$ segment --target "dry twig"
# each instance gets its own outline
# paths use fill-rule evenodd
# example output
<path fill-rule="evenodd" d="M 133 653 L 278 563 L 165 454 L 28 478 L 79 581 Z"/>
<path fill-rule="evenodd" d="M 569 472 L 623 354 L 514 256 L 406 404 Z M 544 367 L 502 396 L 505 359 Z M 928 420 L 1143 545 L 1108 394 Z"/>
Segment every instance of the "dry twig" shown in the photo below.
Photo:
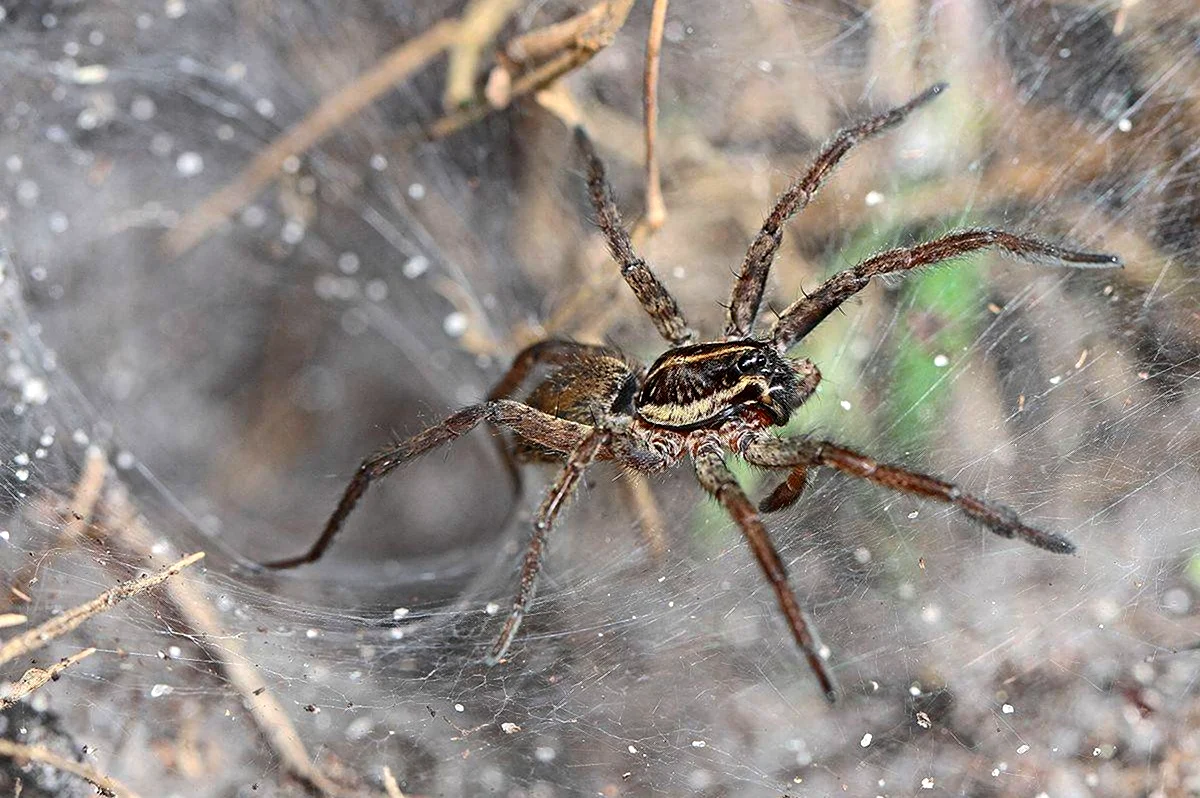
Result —
<path fill-rule="evenodd" d="M 104 483 L 107 466 L 103 450 L 93 446 L 87 450 L 83 468 L 67 509 L 71 516 L 56 540 L 56 548 L 69 548 L 75 544 L 87 528 Z M 10 604 L 13 597 L 28 601 L 27 591 L 36 576 L 39 566 L 38 562 L 32 562 L 23 566 L 9 579 L 10 595 L 4 597 L 4 603 Z"/>
<path fill-rule="evenodd" d="M 383 779 L 388 798 L 405 798 L 391 770 L 388 766 L 383 766 Z"/>
<path fill-rule="evenodd" d="M 462 15 L 459 35 L 449 51 L 446 82 L 443 98 L 443 106 L 449 110 L 469 104 L 475 97 L 475 77 L 481 53 L 521 4 L 522 0 L 471 0 Z"/>
<path fill-rule="evenodd" d="M 655 0 L 653 8 L 646 48 L 643 89 L 643 103 L 645 138 L 646 202 L 644 222 L 652 234 L 661 228 L 666 219 L 666 210 L 662 195 L 659 164 L 656 149 L 657 127 L 657 104 L 661 49 L 664 32 L 668 0 Z"/>
<path fill-rule="evenodd" d="M 120 782 L 88 766 L 65 758 L 43 747 L 23 745 L 0 737 L 0 755 L 22 762 L 39 762 L 61 771 L 71 773 L 89 782 L 103 795 L 115 798 L 141 798 L 138 794 Z"/>
<path fill-rule="evenodd" d="M 7 628 L 15 626 L 22 625 L 27 622 L 27 616 L 17 613 L 4 613 L 0 615 L 0 628 Z"/>
<path fill-rule="evenodd" d="M 454 43 L 460 28 L 458 20 L 444 20 L 394 50 L 377 64 L 339 91 L 323 100 L 315 110 L 260 152 L 235 180 L 205 199 L 199 206 L 188 213 L 164 239 L 165 250 L 172 256 L 181 255 L 197 244 L 215 227 L 252 199 L 262 187 L 275 178 L 287 157 L 306 152 L 346 120 L 373 102 Z"/>
<path fill-rule="evenodd" d="M 545 27 L 516 38 L 506 48 L 507 58 L 516 64 L 523 66 L 547 59 L 528 71 L 507 81 L 512 85 L 503 92 L 503 104 L 546 88 L 563 76 L 585 64 L 611 43 L 627 18 L 634 0 L 603 0 L 588 10 L 566 21 Z M 495 110 L 495 106 L 484 100 L 451 112 L 429 125 L 427 133 L 433 139 L 441 138 L 481 119 Z M 495 68 L 512 72 L 512 67 L 505 62 Z"/>
<path fill-rule="evenodd" d="M 195 640 L 219 666 L 248 709 L 255 723 L 287 772 L 309 787 L 326 795 L 363 795 L 342 789 L 313 764 L 295 728 L 282 705 L 263 688 L 258 669 L 245 653 L 240 639 L 226 633 L 214 609 L 194 584 L 174 580 L 166 586 L 167 596 L 191 629 L 197 633 Z M 105 499 L 114 529 L 111 541 L 140 556 L 151 549 L 155 541 L 122 489 L 113 489 Z M 221 646 L 206 644 L 205 640 L 221 640 Z"/>
<path fill-rule="evenodd" d="M 583 40 L 589 31 L 597 28 L 615 13 L 623 15 L 616 27 L 619 28 L 632 5 L 630 2 L 604 0 L 575 16 L 558 23 L 548 25 L 515 37 L 505 48 L 508 57 L 519 63 L 531 63 L 551 57 Z"/>
<path fill-rule="evenodd" d="M 58 678 L 61 673 L 69 667 L 95 653 L 96 648 L 87 648 L 61 660 L 47 669 L 33 667 L 28 669 L 9 694 L 0 698 L 0 711 L 6 710 L 50 681 Z"/>
<path fill-rule="evenodd" d="M 122 601 L 146 592 L 164 582 L 204 557 L 204 552 L 196 552 L 154 574 L 119 584 L 90 601 L 66 611 L 31 630 L 4 642 L 0 647 L 0 665 L 43 647 L 46 643 L 71 631 L 89 618 L 106 611 Z"/>

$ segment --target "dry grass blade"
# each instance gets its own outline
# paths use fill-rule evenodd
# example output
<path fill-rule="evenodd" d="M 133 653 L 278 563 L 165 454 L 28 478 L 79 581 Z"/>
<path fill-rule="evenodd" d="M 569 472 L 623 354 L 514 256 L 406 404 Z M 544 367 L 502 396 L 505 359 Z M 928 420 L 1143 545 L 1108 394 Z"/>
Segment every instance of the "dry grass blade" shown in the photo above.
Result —
<path fill-rule="evenodd" d="M 154 574 L 120 584 L 90 601 L 66 611 L 35 628 L 5 642 L 0 648 L 0 665 L 22 656 L 40 648 L 50 641 L 73 630 L 90 617 L 106 611 L 122 601 L 146 592 L 161 584 L 204 557 L 204 552 L 196 552 Z"/>
<path fill-rule="evenodd" d="M 384 765 L 383 772 L 383 780 L 388 798 L 405 798 L 390 768 Z"/>
<path fill-rule="evenodd" d="M 104 483 L 107 465 L 103 451 L 96 447 L 89 447 L 85 459 L 82 472 L 76 485 L 67 509 L 71 516 L 56 540 L 58 548 L 69 548 L 75 544 L 87 528 Z M 14 597 L 28 601 L 27 590 L 37 574 L 39 564 L 35 561 L 22 566 L 9 580 L 10 594 L 3 599 L 3 603 L 11 604 Z"/>
<path fill-rule="evenodd" d="M 624 24 L 634 0 L 605 0 L 576 17 L 515 39 L 506 49 L 509 57 L 518 62 L 529 63 L 541 56 L 549 59 L 514 79 L 509 90 L 505 92 L 505 103 L 541 91 L 563 76 L 580 67 L 609 45 Z M 432 139 L 442 138 L 484 117 L 496 109 L 486 102 L 479 102 L 445 115 L 428 127 L 427 134 Z"/>
<path fill-rule="evenodd" d="M 65 758 L 40 746 L 29 746 L 0 738 L 0 755 L 21 762 L 36 762 L 47 765 L 58 770 L 76 775 L 92 784 L 101 795 L 117 798 L 141 798 L 138 794 L 120 782 L 90 767 Z"/>
<path fill-rule="evenodd" d="M 493 39 L 511 15 L 520 7 L 522 0 L 472 0 L 462 14 L 460 34 L 449 52 L 443 105 L 448 110 L 469 104 L 475 97 L 475 77 L 482 51 Z"/>
<path fill-rule="evenodd" d="M 630 469 L 624 469 L 622 474 L 631 505 L 636 514 L 636 522 L 644 540 L 655 562 L 660 562 L 668 550 L 665 522 L 658 502 L 655 497 L 649 481 L 645 475 Z"/>
<path fill-rule="evenodd" d="M 643 104 L 645 137 L 646 205 L 645 223 L 651 233 L 661 228 L 665 221 L 666 213 L 661 187 L 659 162 L 656 151 L 658 90 L 661 51 L 664 32 L 668 0 L 655 0 L 652 10 L 652 15 L 647 42 L 643 89 L 644 89 Z"/>
<path fill-rule="evenodd" d="M 454 43 L 459 27 L 458 20 L 444 20 L 397 48 L 373 67 L 336 93 L 322 101 L 314 111 L 261 151 L 236 179 L 204 200 L 199 206 L 188 213 L 163 240 L 168 255 L 178 256 L 194 247 L 215 227 L 248 202 L 277 175 L 284 161 L 290 156 L 304 153 L 344 122 L 383 95 Z"/>
<path fill-rule="evenodd" d="M 0 711 L 6 710 L 50 681 L 55 679 L 66 669 L 95 653 L 96 648 L 87 648 L 61 660 L 47 669 L 35 668 L 28 669 L 9 694 L 0 698 Z"/>
<path fill-rule="evenodd" d="M 174 580 L 166 586 L 167 599 L 176 607 L 190 628 L 198 634 L 196 640 L 217 663 L 250 712 L 257 726 L 287 772 L 314 790 L 326 795 L 363 795 L 362 791 L 347 791 L 338 786 L 313 764 L 296 729 L 283 707 L 263 686 L 258 669 L 245 652 L 239 639 L 226 632 L 211 604 L 194 584 Z M 122 489 L 113 489 L 105 499 L 114 529 L 110 539 L 113 545 L 119 545 L 140 556 L 151 549 L 155 541 Z M 220 640 L 220 646 L 207 644 L 205 639 Z"/>

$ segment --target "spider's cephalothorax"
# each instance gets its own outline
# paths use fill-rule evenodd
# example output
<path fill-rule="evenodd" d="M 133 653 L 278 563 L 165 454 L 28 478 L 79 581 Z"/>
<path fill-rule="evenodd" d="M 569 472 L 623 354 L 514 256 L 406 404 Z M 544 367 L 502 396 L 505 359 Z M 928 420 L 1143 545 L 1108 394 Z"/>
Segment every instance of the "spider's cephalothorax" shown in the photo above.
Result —
<path fill-rule="evenodd" d="M 675 348 L 663 354 L 649 369 L 634 408 L 637 418 L 656 426 L 682 431 L 716 426 L 735 417 L 762 414 L 774 425 L 786 425 L 792 411 L 803 401 L 800 387 L 802 378 L 810 372 L 808 361 L 799 361 L 803 366 L 798 367 L 778 353 L 768 343 L 751 340 L 706 343 Z"/>
<path fill-rule="evenodd" d="M 786 570 L 762 522 L 760 514 L 787 507 L 802 495 L 810 468 L 823 467 L 952 506 L 993 533 L 1063 554 L 1075 550 L 1068 539 L 1025 525 L 1010 508 L 978 498 L 941 479 L 878 461 L 838 444 L 809 437 L 779 438 L 768 428 L 783 425 L 815 389 L 821 377 L 811 361 L 789 359 L 785 354 L 834 310 L 879 275 L 905 272 L 983 249 L 997 249 L 1019 257 L 1083 267 L 1120 266 L 1117 256 L 1072 250 L 998 229 L 963 229 L 932 241 L 882 252 L 834 275 L 783 311 L 772 327 L 756 336 L 754 325 L 785 222 L 806 206 L 831 170 L 859 141 L 899 124 L 908 114 L 944 91 L 939 83 L 901 105 L 840 131 L 820 152 L 810 169 L 781 195 L 748 250 L 730 296 L 723 340 L 699 344 L 673 297 L 634 250 L 612 199 L 602 165 L 582 128 L 575 135 L 586 163 L 589 189 L 601 229 L 627 283 L 671 348 L 646 370 L 614 349 L 553 339 L 523 350 L 484 403 L 464 408 L 430 429 L 380 450 L 362 463 L 316 542 L 303 555 L 269 564 L 278 569 L 314 562 L 325 551 L 368 486 L 401 464 L 455 439 L 483 422 L 510 430 L 517 438 L 516 457 L 564 463 L 536 513 L 513 607 L 487 659 L 492 663 L 502 661 L 534 596 L 547 534 L 584 472 L 596 460 L 611 460 L 634 472 L 661 471 L 688 455 L 699 484 L 723 506 L 740 528 L 772 589 L 792 632 L 827 697 L 835 698 L 834 680 L 813 629 L 789 585 Z M 776 489 L 755 508 L 724 461 L 727 451 L 754 465 L 786 473 Z M 533 381 L 522 402 L 511 398 Z"/>

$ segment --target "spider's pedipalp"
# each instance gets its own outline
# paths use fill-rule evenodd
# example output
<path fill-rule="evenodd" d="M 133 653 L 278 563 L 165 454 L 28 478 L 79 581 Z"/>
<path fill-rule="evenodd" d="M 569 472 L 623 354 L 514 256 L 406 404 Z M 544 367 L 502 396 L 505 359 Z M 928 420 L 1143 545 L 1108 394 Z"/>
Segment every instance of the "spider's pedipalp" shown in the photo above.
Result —
<path fill-rule="evenodd" d="M 794 504 L 800 497 L 807 485 L 808 465 L 799 465 L 793 467 L 784 481 L 777 485 L 775 489 L 759 503 L 759 511 L 765 513 L 777 512 Z"/>
<path fill-rule="evenodd" d="M 874 276 L 909 271 L 942 262 L 983 249 L 998 249 L 1027 260 L 1051 262 L 1077 268 L 1118 268 L 1124 266 L 1118 255 L 1069 249 L 1037 239 L 1001 230 L 984 228 L 953 231 L 937 239 L 912 246 L 884 251 L 832 276 L 811 293 L 796 301 L 780 315 L 770 334 L 777 351 L 785 352 L 801 340 L 842 303 L 863 289 Z"/>
<path fill-rule="evenodd" d="M 750 334 L 759 311 L 769 271 L 781 243 L 783 225 L 809 204 L 824 181 L 846 154 L 858 143 L 898 125 L 913 111 L 935 98 L 948 87 L 944 82 L 933 85 L 906 103 L 839 131 L 822 149 L 805 175 L 793 182 L 778 199 L 747 251 L 739 274 L 733 287 L 728 307 L 725 334 L 726 339 L 744 338 Z"/>

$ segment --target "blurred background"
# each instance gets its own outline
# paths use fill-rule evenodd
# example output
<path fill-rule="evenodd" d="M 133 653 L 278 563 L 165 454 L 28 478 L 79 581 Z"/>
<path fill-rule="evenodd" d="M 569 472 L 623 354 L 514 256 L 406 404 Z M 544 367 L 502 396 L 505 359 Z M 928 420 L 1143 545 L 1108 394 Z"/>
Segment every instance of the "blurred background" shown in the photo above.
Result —
<path fill-rule="evenodd" d="M 663 27 L 657 127 L 666 222 L 638 225 L 636 241 L 698 327 L 716 336 L 734 272 L 775 197 L 837 128 L 946 79 L 951 89 L 895 131 L 855 149 L 809 209 L 787 226 L 763 318 L 866 254 L 984 223 L 1122 255 L 1124 271 L 1072 271 L 985 254 L 866 289 L 801 345 L 825 380 L 791 425 L 951 479 L 1077 541 L 1079 553 L 1065 558 L 989 535 L 947 509 L 822 471 L 796 507 L 768 519 L 773 537 L 829 649 L 844 699 L 824 702 L 739 534 L 682 468 L 633 486 L 607 465 L 597 467 L 553 538 L 538 598 L 505 665 L 481 665 L 513 593 L 527 522 L 548 472 L 531 466 L 517 496 L 483 431 L 406 467 L 372 490 L 325 560 L 288 574 L 256 574 L 248 563 L 297 554 L 313 540 L 363 455 L 483 397 L 522 346 L 549 335 L 612 343 L 648 363 L 664 348 L 597 237 L 565 119 L 581 118 L 595 138 L 630 226 L 644 218 L 643 80 L 652 4 L 614 2 L 67 2 L 0 2 L 0 344 L 0 565 L 7 580 L 3 611 L 40 622 L 197 549 L 208 556 L 168 583 L 3 666 L 7 682 L 89 645 L 98 651 L 0 716 L 0 738 L 46 749 L 114 777 L 142 796 L 409 795 L 1185 797 L 1200 794 L 1200 395 L 1200 283 L 1200 16 L 1191 2 L 1015 0 L 671 3 Z M 0 787 L 27 796 L 86 796 L 95 788 L 58 768 L 3 756 Z M 772 484 L 740 469 L 757 496 Z"/>

